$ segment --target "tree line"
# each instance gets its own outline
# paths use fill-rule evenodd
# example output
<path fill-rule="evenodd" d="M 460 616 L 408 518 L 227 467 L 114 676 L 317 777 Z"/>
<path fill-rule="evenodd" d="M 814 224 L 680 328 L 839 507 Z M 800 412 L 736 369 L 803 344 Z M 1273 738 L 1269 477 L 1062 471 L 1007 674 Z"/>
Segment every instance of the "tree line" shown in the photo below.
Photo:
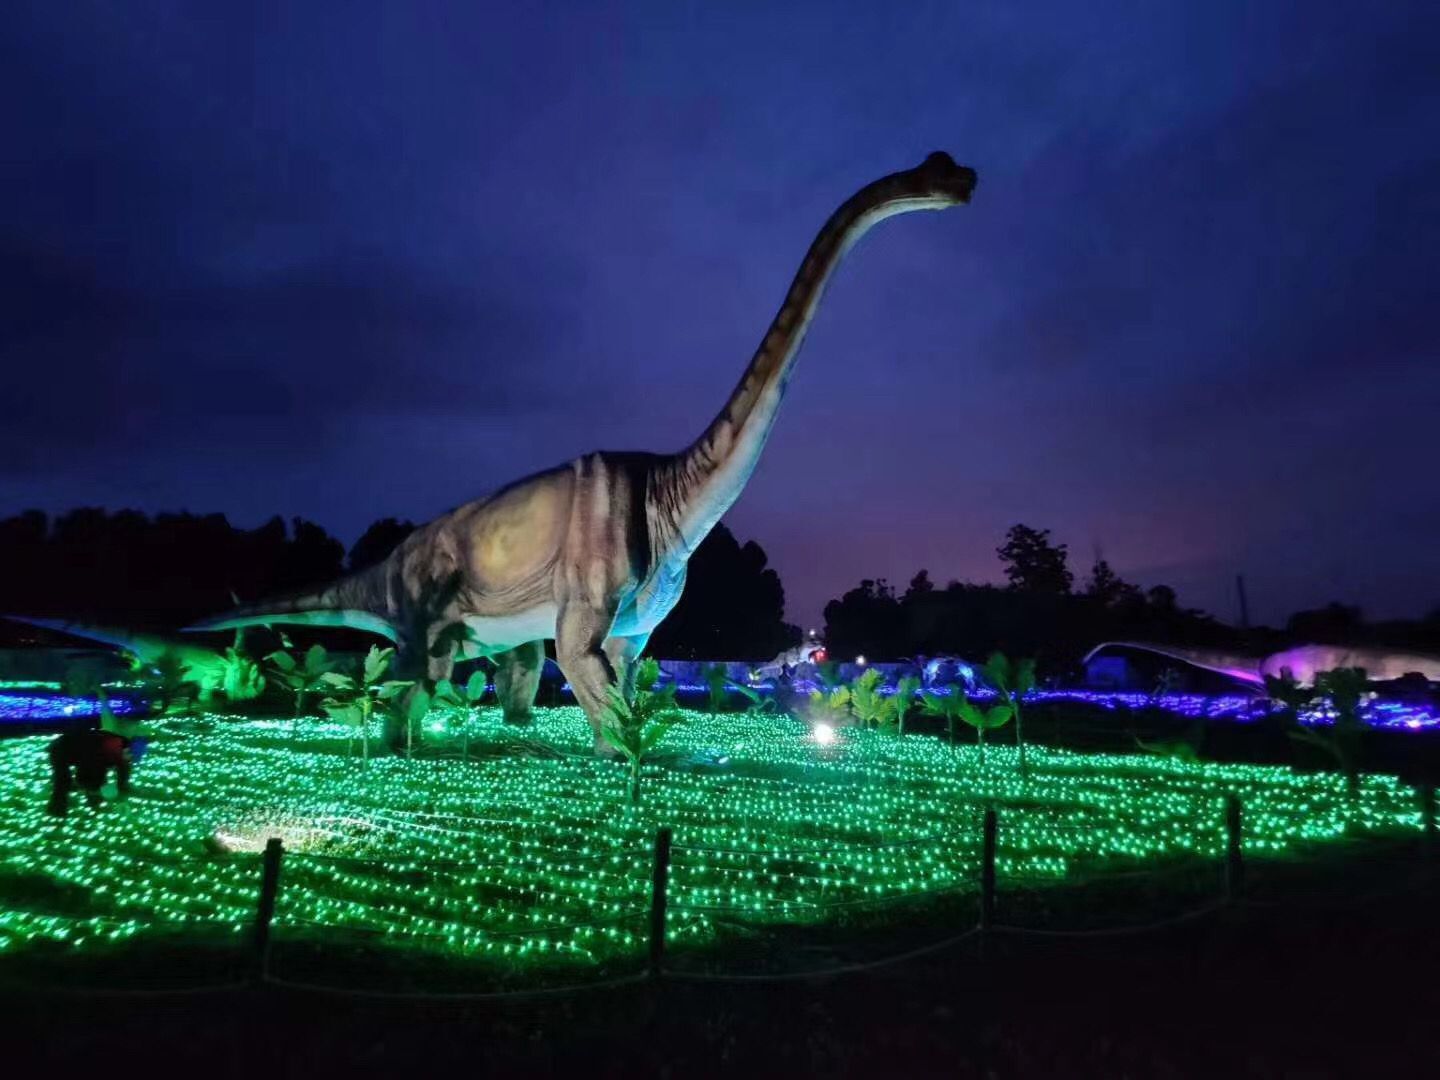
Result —
<path fill-rule="evenodd" d="M 1091 646 L 1104 640 L 1129 639 L 1264 652 L 1297 642 L 1392 645 L 1440 653 L 1440 608 L 1424 619 L 1368 623 L 1359 609 L 1338 604 L 1294 614 L 1283 629 L 1239 629 L 1179 604 L 1174 590 L 1163 584 L 1144 589 L 1122 579 L 1103 559 L 1096 559 L 1085 581 L 1077 585 L 1066 546 L 1052 541 L 1049 531 L 1016 524 L 997 551 L 1008 584 L 936 583 L 921 569 L 901 594 L 883 579 L 866 579 L 825 606 L 826 639 L 833 658 L 895 659 L 946 654 L 977 658 L 998 649 L 1011 655 L 1036 656 L 1048 672 L 1072 666 Z M 416 526 L 387 517 L 374 522 L 349 549 L 314 521 L 275 517 L 254 529 L 237 528 L 222 514 L 159 513 L 81 508 L 52 517 L 33 510 L 0 521 L 0 613 L 61 617 L 154 630 L 172 629 L 225 610 L 233 604 L 315 587 L 383 560 Z M 767 659 L 798 642 L 800 630 L 784 621 L 784 586 L 759 543 L 740 540 L 719 524 L 691 557 L 682 600 L 650 639 L 651 654 L 676 659 Z"/>
<path fill-rule="evenodd" d="M 1282 628 L 1231 626 L 1200 610 L 1180 606 L 1175 590 L 1163 584 L 1144 589 L 1121 578 L 1103 558 L 1096 558 L 1085 581 L 1077 587 L 1066 545 L 1052 541 L 1049 531 L 1017 523 L 997 550 L 1008 583 L 1002 586 L 951 581 L 941 589 L 920 569 L 900 595 L 885 579 L 867 579 L 825 606 L 826 643 L 833 659 L 862 655 L 875 659 L 945 655 L 978 658 L 998 649 L 1008 654 L 1035 657 L 1046 674 L 1072 674 L 1082 656 L 1101 641 L 1128 640 L 1185 645 L 1261 654 L 1299 643 L 1368 644 L 1440 651 L 1440 607 L 1423 619 L 1368 623 L 1359 609 L 1338 604 L 1295 613 Z"/>
<path fill-rule="evenodd" d="M 288 524 L 277 515 L 253 530 L 234 526 L 223 514 L 159 513 L 81 508 L 52 517 L 35 510 L 0 520 L 0 613 L 64 618 L 143 630 L 170 630 L 223 611 L 239 600 L 247 602 L 318 586 L 380 562 L 417 527 L 408 521 L 385 517 L 371 524 L 348 550 L 319 524 L 297 517 Z M 799 629 L 784 622 L 784 590 L 762 547 L 753 541 L 740 542 L 724 525 L 717 526 L 690 558 L 688 582 L 678 606 L 652 636 L 651 653 L 678 659 L 767 658 L 799 642 Z"/>

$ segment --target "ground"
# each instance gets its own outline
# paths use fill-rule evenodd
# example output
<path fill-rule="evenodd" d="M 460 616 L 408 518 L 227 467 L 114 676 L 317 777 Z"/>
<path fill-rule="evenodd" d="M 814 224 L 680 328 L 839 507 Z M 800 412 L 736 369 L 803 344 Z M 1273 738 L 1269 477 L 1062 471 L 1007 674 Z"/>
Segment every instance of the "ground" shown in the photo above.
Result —
<path fill-rule="evenodd" d="M 415 757 L 362 757 L 343 728 L 316 720 L 193 717 L 165 722 L 136 772 L 137 795 L 96 815 L 79 808 L 62 824 L 44 818 L 43 737 L 0 741 L 0 930 L 10 1010 L 51 1054 L 75 1063 L 138 1025 L 192 1068 L 210 1058 L 297 1076 L 329 1059 L 393 1068 L 406 1061 L 487 1064 L 503 1072 L 720 1070 L 871 1071 L 893 1066 L 973 1075 L 1074 1072 L 1196 1075 L 1242 1052 L 1269 1068 L 1282 1051 L 1300 1072 L 1423 1052 L 1409 1026 L 1382 1042 L 1357 1028 L 1346 1052 L 1316 1049 L 1359 1010 L 1407 1014 L 1434 1006 L 1433 881 L 1420 857 L 1421 822 L 1413 789 L 1388 776 L 1368 776 L 1353 796 L 1339 778 L 1270 766 L 1187 764 L 1166 758 L 1031 747 L 1024 777 L 1007 729 L 985 753 L 935 735 L 844 730 L 835 746 L 817 746 L 805 725 L 788 718 L 692 714 L 668 736 L 632 807 L 623 766 L 588 755 L 589 730 L 577 709 L 558 708 L 521 733 L 486 718 L 432 736 Z M 674 831 L 666 981 L 533 999 L 468 1002 L 351 998 L 351 992 L 517 991 L 630 976 L 645 970 L 654 836 L 661 825 Z M 262 844 L 272 834 L 286 842 L 267 986 L 154 1000 L 87 994 L 249 980 Z M 1040 931 L 1124 930 L 1091 938 L 995 934 L 889 965 L 885 959 L 967 931 L 976 924 L 981 813 L 998 810 L 998 924 Z M 1223 903 L 1224 799 L 1234 794 L 1244 807 L 1245 891 Z M 778 982 L 689 982 L 686 975 L 771 976 L 822 973 Z M 1133 933 L 1128 929 L 1194 912 L 1196 920 Z M 1382 977 L 1382 965 L 1398 958 L 1410 967 Z"/>
<path fill-rule="evenodd" d="M 1140 870 L 1214 866 L 1223 848 L 1223 799 L 1233 793 L 1244 804 L 1244 848 L 1251 855 L 1275 855 L 1306 845 L 1379 834 L 1413 836 L 1420 821 L 1414 790 L 1388 777 L 1369 776 L 1353 797 L 1336 776 L 1254 765 L 1196 765 L 1153 756 L 1089 754 L 1031 746 L 1024 776 L 1012 745 L 956 745 L 934 736 L 845 729 L 835 746 L 817 746 L 804 723 L 784 717 L 692 714 L 662 742 L 637 807 L 628 801 L 624 767 L 587 754 L 588 730 L 578 708 L 547 709 L 522 738 L 493 719 L 465 720 L 466 730 L 438 731 L 416 757 L 364 757 L 347 729 L 327 722 L 203 717 L 166 722 L 136 771 L 137 795 L 96 815 L 80 811 L 61 823 L 43 817 L 42 737 L 0 743 L 0 870 L 13 902 L 0 919 L 0 945 L 22 951 L 62 944 L 69 950 L 96 951 L 127 941 L 241 937 L 249 932 L 258 895 L 260 850 L 273 834 L 288 847 L 275 923 L 277 940 L 324 941 L 337 934 L 446 959 L 489 962 L 505 980 L 567 968 L 581 974 L 640 956 L 646 944 L 654 837 L 661 826 L 673 829 L 669 942 L 678 951 L 709 945 L 736 928 L 818 925 L 863 913 L 885 922 L 887 907 L 904 900 L 973 896 L 978 880 L 982 809 L 999 810 L 998 874 L 1009 888 L 1051 892 L 1068 882 L 1124 879 Z"/>

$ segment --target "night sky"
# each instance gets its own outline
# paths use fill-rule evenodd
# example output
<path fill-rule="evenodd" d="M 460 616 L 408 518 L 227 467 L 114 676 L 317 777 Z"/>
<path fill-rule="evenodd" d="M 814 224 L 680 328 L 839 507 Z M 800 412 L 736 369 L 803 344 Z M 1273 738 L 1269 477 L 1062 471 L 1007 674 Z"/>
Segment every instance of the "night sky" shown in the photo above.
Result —
<path fill-rule="evenodd" d="M 1233 575 L 1244 572 L 1260 619 L 1340 598 L 1376 615 L 1418 614 L 1440 603 L 1440 501 L 1436 489 L 1440 355 L 1440 7 L 1432 3 L 903 3 L 403 4 L 66 3 L 9 4 L 0 34 L 0 513 L 89 505 L 224 512 L 245 526 L 276 513 L 313 518 L 348 542 L 379 515 L 426 519 L 521 475 L 593 449 L 678 449 L 701 430 L 734 386 L 817 227 L 858 186 L 943 148 L 981 174 L 972 206 L 885 222 L 856 249 L 828 292 L 761 467 L 726 522 L 766 546 L 787 587 L 790 619 L 814 625 L 824 601 L 866 577 L 997 580 L 996 546 L 1014 521 L 1053 529 L 1083 573 L 1098 548 L 1126 578 L 1177 586 L 1182 602 L 1234 618 Z"/>

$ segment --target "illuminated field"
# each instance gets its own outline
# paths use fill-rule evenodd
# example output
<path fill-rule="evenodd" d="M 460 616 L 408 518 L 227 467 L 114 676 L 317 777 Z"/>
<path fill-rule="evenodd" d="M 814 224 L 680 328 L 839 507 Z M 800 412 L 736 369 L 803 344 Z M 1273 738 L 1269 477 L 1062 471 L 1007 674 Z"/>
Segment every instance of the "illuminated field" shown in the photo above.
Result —
<path fill-rule="evenodd" d="M 202 718 L 168 723 L 137 768 L 135 796 L 96 815 L 76 796 L 67 821 L 45 817 L 47 736 L 0 741 L 0 896 L 0 947 L 94 946 L 136 938 L 243 935 L 254 917 L 263 840 L 279 834 L 287 847 L 275 927 L 280 938 L 351 939 L 473 956 L 594 962 L 643 950 L 653 838 L 659 825 L 674 828 L 670 937 L 677 943 L 712 941 L 722 923 L 823 923 L 858 909 L 881 911 L 895 898 L 970 889 L 976 881 L 981 808 L 993 802 L 1001 816 L 999 874 L 1003 881 L 1063 884 L 1068 875 L 1146 865 L 1187 853 L 1217 859 L 1222 845 L 1222 799 L 1232 791 L 1244 801 L 1247 851 L 1272 854 L 1346 834 L 1418 830 L 1414 791 L 1387 777 L 1367 777 L 1353 800 L 1338 777 L 1255 766 L 1188 765 L 1152 757 L 1095 755 L 1031 748 L 1029 780 L 1020 779 L 1011 745 L 990 746 L 983 769 L 973 743 L 956 748 L 934 737 L 845 730 L 833 747 L 817 747 L 804 724 L 785 718 L 690 714 L 662 743 L 662 760 L 647 770 L 640 807 L 629 805 L 623 767 L 589 756 L 590 732 L 577 708 L 542 709 L 535 727 L 520 733 L 486 720 L 473 725 L 465 761 L 452 738 L 412 759 L 347 757 L 345 729 L 329 723 Z"/>

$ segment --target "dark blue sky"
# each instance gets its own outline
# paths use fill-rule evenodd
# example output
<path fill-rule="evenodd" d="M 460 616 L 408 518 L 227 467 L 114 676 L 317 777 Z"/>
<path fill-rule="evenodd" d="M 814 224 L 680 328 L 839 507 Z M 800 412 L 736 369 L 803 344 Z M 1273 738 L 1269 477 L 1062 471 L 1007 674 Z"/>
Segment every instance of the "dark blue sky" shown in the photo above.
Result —
<path fill-rule="evenodd" d="M 427 518 L 522 474 L 594 448 L 674 450 L 700 431 L 735 383 L 817 226 L 856 186 L 943 147 L 981 173 L 972 207 L 887 221 L 858 247 L 828 293 L 762 466 L 727 522 L 768 549 L 800 622 L 863 576 L 995 579 L 995 547 L 1015 520 L 1052 528 L 1086 568 L 1097 545 L 1126 577 L 1176 585 L 1184 602 L 1233 617 L 1232 575 L 1244 571 L 1260 618 L 1339 597 L 1377 614 L 1418 613 L 1439 603 L 1440 272 L 1440 9 L 1432 3 L 694 4 L 161 4 L 130 1 L 9 6 L 0 35 L 0 512 L 89 504 L 224 512 L 247 526 L 275 512 L 314 518 L 350 541 L 375 516 Z"/>

